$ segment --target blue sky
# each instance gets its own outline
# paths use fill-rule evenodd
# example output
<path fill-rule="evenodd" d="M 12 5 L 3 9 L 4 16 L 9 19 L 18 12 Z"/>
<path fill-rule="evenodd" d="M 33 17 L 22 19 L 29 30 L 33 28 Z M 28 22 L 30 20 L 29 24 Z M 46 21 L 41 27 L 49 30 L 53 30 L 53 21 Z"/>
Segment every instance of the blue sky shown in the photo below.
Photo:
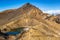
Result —
<path fill-rule="evenodd" d="M 0 0 L 0 11 L 3 11 L 9 9 L 19 8 L 20 7 L 26 3 L 28 3 L 28 2 L 34 5 L 39 8 L 43 11 L 50 10 L 60 10 L 60 0 Z"/>

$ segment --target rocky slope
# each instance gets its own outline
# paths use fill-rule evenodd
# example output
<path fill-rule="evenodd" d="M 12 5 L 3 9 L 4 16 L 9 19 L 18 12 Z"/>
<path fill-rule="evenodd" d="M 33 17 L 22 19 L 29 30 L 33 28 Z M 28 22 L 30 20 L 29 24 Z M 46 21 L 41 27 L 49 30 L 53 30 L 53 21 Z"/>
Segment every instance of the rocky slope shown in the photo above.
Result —
<path fill-rule="evenodd" d="M 13 29 L 17 28 L 26 27 L 31 28 L 29 30 L 19 35 L 16 36 L 18 36 L 17 40 L 59 40 L 60 34 L 60 24 L 57 23 L 53 20 L 58 17 L 51 15 L 50 15 L 42 12 L 41 10 L 34 6 L 28 3 L 24 5 L 20 8 L 10 11 L 11 10 L 0 13 L 0 28 L 2 31 L 3 32 L 7 32 L 12 30 Z M 13 38 L 17 38 L 14 36 L 9 36 L 8 40 L 12 40 L 12 37 Z M 4 30 L 5 29 L 7 30 Z M 16 39 L 13 39 L 14 40 Z"/>

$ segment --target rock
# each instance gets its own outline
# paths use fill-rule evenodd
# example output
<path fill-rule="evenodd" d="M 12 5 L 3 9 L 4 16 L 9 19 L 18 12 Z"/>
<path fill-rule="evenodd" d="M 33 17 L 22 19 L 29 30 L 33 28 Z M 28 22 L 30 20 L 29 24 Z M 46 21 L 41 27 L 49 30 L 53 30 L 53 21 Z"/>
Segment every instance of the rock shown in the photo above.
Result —
<path fill-rule="evenodd" d="M 8 40 L 15 40 L 17 38 L 15 36 L 11 36 L 11 34 L 8 38 Z"/>

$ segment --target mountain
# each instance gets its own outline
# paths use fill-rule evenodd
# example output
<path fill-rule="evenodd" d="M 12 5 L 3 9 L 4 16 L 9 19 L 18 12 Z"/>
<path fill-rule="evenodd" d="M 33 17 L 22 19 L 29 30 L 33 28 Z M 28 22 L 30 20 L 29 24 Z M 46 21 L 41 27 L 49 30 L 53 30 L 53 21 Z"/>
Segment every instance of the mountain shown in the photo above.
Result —
<path fill-rule="evenodd" d="M 2 31 L 3 32 L 7 32 L 12 30 L 13 29 L 18 28 L 25 27 L 29 28 L 29 30 L 19 35 L 16 36 L 18 36 L 18 40 L 41 40 L 39 39 L 44 40 L 50 40 L 48 39 L 56 40 L 54 39 L 59 40 L 60 34 L 60 24 L 59 24 L 55 22 L 55 18 L 58 18 L 56 16 L 50 15 L 46 13 L 42 13 L 44 12 L 42 11 L 38 8 L 34 6 L 29 3 L 26 3 L 26 4 L 19 8 L 6 11 L 5 11 L 1 13 L 0 14 L 0 28 Z M 10 39 L 12 40 L 11 37 Z M 9 40 L 9 39 L 8 38 L 8 40 Z"/>

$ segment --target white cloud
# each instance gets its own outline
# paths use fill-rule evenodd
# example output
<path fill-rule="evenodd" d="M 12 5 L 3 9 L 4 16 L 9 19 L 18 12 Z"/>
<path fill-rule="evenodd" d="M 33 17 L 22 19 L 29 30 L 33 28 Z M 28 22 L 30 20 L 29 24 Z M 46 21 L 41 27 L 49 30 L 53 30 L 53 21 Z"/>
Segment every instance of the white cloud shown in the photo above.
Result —
<path fill-rule="evenodd" d="M 55 14 L 60 14 L 60 10 L 47 10 L 42 12 L 45 12 L 43 13 Z"/>

